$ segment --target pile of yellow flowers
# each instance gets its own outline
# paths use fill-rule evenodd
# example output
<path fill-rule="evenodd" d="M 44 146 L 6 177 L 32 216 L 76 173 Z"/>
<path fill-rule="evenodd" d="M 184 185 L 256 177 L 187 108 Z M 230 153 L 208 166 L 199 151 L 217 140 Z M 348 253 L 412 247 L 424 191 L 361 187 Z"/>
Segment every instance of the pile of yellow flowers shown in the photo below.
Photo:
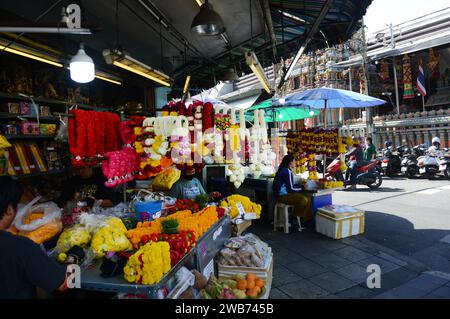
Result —
<path fill-rule="evenodd" d="M 137 252 L 130 257 L 124 269 L 124 277 L 128 282 L 149 285 L 158 283 L 165 274 L 170 271 L 171 267 L 170 251 L 170 247 L 167 242 L 161 241 L 163 242 L 150 242 L 141 247 Z"/>
<path fill-rule="evenodd" d="M 125 234 L 127 229 L 125 227 L 125 231 L 120 227 L 116 227 L 108 225 L 100 228 L 94 235 L 91 244 L 91 249 L 93 250 L 97 257 L 102 257 L 108 252 L 112 251 L 116 252 L 130 250 L 132 249 L 131 243 L 127 238 Z"/>
<path fill-rule="evenodd" d="M 60 236 L 57 242 L 56 249 L 57 253 L 64 253 L 71 249 L 72 247 L 77 246 L 83 247 L 88 245 L 91 240 L 91 235 L 87 229 L 80 225 L 75 225 L 75 226 L 65 229 Z"/>
<path fill-rule="evenodd" d="M 220 207 L 225 208 L 230 208 L 229 213 L 233 219 L 239 215 L 239 211 L 236 205 L 240 202 L 246 213 L 256 213 L 258 220 L 260 217 L 262 209 L 261 205 L 255 203 L 250 200 L 250 198 L 245 196 L 236 194 L 229 196 L 224 200 L 220 201 Z"/>
<path fill-rule="evenodd" d="M 344 187 L 344 182 L 340 181 L 326 181 L 324 184 L 324 188 L 326 189 L 337 188 Z"/>

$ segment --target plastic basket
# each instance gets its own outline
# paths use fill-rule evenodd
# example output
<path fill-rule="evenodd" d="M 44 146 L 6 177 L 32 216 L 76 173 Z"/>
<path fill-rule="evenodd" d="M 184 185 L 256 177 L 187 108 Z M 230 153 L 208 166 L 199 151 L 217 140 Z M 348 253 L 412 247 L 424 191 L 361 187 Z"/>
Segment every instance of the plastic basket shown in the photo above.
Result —
<path fill-rule="evenodd" d="M 137 195 L 133 202 L 134 208 L 136 214 L 136 218 L 140 221 L 152 221 L 160 217 L 161 217 L 162 205 L 163 201 L 139 201 L 139 197 L 142 191 L 150 194 L 150 192 L 145 190 L 140 190 Z"/>

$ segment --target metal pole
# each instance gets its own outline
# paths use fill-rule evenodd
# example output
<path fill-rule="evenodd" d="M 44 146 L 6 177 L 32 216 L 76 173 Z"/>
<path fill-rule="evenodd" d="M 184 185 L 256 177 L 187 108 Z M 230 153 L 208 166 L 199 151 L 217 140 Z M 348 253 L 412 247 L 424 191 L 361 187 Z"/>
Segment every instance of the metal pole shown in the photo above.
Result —
<path fill-rule="evenodd" d="M 398 85 L 397 79 L 396 64 L 396 60 L 394 56 L 393 59 L 393 65 L 394 83 L 395 91 L 396 101 L 396 105 L 397 113 L 399 116 L 400 112 L 399 98 Z"/>
<path fill-rule="evenodd" d="M 423 108 L 423 112 L 425 112 L 425 104 L 424 95 L 420 95 L 422 96 Z"/>

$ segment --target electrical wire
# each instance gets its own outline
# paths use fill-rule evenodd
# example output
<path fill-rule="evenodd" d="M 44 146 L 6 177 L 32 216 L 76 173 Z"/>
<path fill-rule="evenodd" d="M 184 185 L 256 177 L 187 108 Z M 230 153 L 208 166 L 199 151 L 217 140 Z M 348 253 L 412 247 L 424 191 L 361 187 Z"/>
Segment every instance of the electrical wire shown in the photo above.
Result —
<path fill-rule="evenodd" d="M 61 0 L 59 0 L 53 4 L 41 14 L 33 21 L 36 22 L 37 22 L 49 12 L 57 5 L 61 2 L 63 1 Z M 13 40 L 8 43 L 0 52 L 0 54 L 2 53 L 9 47 L 18 41 L 25 33 L 26 32 L 22 32 Z"/>

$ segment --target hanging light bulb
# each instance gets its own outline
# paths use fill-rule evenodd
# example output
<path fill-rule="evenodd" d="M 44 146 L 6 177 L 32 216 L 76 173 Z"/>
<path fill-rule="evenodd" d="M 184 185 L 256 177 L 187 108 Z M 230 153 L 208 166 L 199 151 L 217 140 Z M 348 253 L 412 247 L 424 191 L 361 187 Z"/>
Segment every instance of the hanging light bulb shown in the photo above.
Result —
<path fill-rule="evenodd" d="M 214 11 L 212 7 L 207 0 L 200 6 L 200 11 L 194 18 L 191 25 L 191 31 L 197 34 L 202 35 L 218 35 L 224 32 L 225 28 L 222 19 L 219 14 Z"/>
<path fill-rule="evenodd" d="M 85 52 L 83 43 L 81 43 L 80 48 L 76 55 L 71 58 L 70 65 L 70 76 L 73 81 L 80 83 L 87 83 L 92 81 L 95 77 L 95 66 L 93 60 Z"/>

